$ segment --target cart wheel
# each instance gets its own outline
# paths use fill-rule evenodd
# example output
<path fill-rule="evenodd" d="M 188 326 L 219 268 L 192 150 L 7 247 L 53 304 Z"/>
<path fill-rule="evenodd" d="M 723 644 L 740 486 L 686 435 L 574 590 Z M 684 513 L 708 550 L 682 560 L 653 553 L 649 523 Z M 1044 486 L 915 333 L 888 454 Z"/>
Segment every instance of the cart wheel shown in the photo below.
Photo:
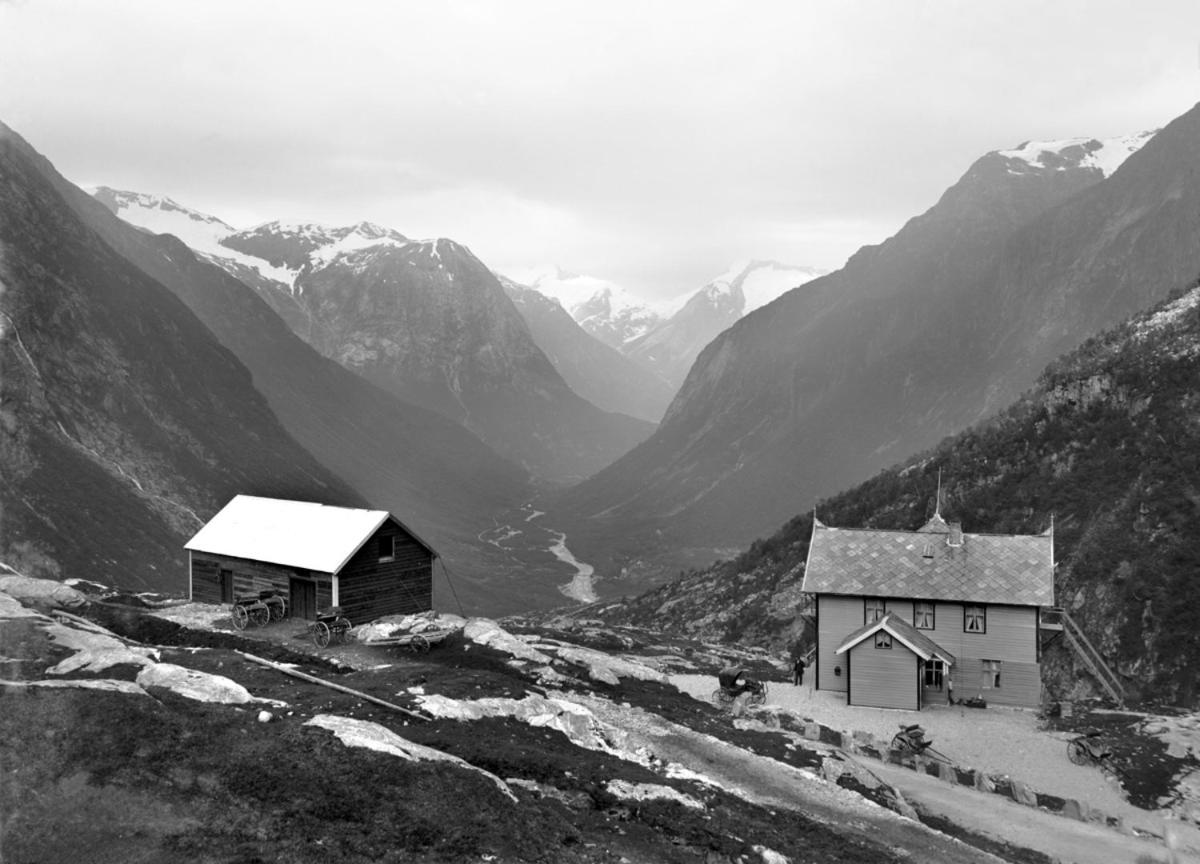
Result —
<path fill-rule="evenodd" d="M 282 620 L 285 616 L 285 608 L 282 602 L 268 603 L 269 620 L 274 621 Z"/>
<path fill-rule="evenodd" d="M 324 648 L 330 644 L 331 633 L 329 626 L 325 622 L 317 621 L 312 626 L 312 640 L 317 647 Z"/>
<path fill-rule="evenodd" d="M 1089 754 L 1084 744 L 1081 741 L 1073 740 L 1068 743 L 1067 751 L 1069 760 L 1073 763 L 1079 765 L 1085 765 L 1089 760 Z"/>
<path fill-rule="evenodd" d="M 334 633 L 335 639 L 338 644 L 344 644 L 347 640 L 348 635 L 352 627 L 348 620 L 344 619 L 340 619 L 334 623 Z"/>
<path fill-rule="evenodd" d="M 231 607 L 231 617 L 233 625 L 237 630 L 245 630 L 249 621 L 249 616 L 245 608 L 239 605 L 235 605 Z"/>
<path fill-rule="evenodd" d="M 414 634 L 409 643 L 410 650 L 414 653 L 427 653 L 430 649 L 430 644 L 427 638 L 419 634 Z"/>
<path fill-rule="evenodd" d="M 270 619 L 269 611 L 267 607 L 263 606 L 254 609 L 251 613 L 251 619 L 256 626 L 261 627 L 266 625 Z"/>

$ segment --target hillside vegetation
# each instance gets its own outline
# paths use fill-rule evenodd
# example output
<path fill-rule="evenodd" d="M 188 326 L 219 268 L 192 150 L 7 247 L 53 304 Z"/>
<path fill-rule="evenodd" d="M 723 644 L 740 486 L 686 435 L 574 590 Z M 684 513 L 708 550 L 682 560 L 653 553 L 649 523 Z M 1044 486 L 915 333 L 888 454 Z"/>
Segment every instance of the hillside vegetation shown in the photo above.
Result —
<path fill-rule="evenodd" d="M 1056 603 L 1067 608 L 1133 691 L 1146 698 L 1195 706 L 1200 640 L 1193 616 L 1200 600 L 1200 535 L 1195 530 L 1200 508 L 1200 287 L 1194 285 L 1141 316 L 1090 340 L 1046 369 L 1033 389 L 1002 414 L 817 505 L 821 521 L 834 526 L 915 529 L 933 512 L 939 470 L 943 479 L 942 513 L 975 533 L 1037 533 L 1054 524 L 1056 560 Z M 683 633 L 778 648 L 794 646 L 804 637 L 796 612 L 812 523 L 812 512 L 796 516 L 771 537 L 757 541 L 737 558 L 688 575 L 635 599 L 591 609 L 588 614 L 618 622 L 648 624 Z"/>

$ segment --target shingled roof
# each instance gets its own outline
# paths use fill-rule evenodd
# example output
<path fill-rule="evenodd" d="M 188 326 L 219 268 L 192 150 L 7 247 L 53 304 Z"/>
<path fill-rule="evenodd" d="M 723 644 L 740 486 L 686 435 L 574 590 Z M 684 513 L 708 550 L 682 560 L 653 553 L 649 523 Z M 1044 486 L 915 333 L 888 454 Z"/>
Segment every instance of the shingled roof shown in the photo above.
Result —
<path fill-rule="evenodd" d="M 1054 606 L 1053 561 L 1053 535 L 1006 535 L 958 533 L 955 526 L 926 526 L 920 531 L 831 528 L 815 519 L 803 586 L 803 592 L 1037 606 Z"/>

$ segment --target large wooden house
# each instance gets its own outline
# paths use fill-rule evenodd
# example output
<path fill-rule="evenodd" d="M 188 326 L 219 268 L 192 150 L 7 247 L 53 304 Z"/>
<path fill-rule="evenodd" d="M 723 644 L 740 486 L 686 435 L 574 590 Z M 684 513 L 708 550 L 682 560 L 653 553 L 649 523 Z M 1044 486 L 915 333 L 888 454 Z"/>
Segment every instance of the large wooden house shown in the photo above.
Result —
<path fill-rule="evenodd" d="M 802 590 L 814 598 L 816 639 L 815 688 L 845 692 L 849 704 L 914 710 L 948 701 L 951 680 L 955 700 L 979 696 L 992 704 L 1037 707 L 1041 699 L 1039 611 L 1054 604 L 1053 529 L 1041 535 L 967 534 L 937 514 L 918 531 L 831 528 L 815 519 Z"/>
<path fill-rule="evenodd" d="M 339 606 L 354 625 L 386 615 L 420 612 L 432 609 L 432 564 L 437 552 L 388 512 L 327 506 L 323 504 L 237 495 L 185 545 L 189 555 L 189 595 L 194 601 L 226 603 L 267 590 L 275 590 L 288 598 L 290 616 L 310 619 L 331 606 Z"/>

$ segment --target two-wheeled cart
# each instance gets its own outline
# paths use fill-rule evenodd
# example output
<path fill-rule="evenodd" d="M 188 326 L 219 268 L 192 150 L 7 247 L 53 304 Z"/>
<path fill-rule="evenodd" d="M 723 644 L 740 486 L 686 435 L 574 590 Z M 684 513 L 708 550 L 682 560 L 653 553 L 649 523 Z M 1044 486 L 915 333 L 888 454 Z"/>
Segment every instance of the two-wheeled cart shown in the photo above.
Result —
<path fill-rule="evenodd" d="M 932 748 L 932 740 L 926 738 L 924 729 L 918 724 L 901 724 L 899 730 L 891 741 L 890 749 L 899 752 L 901 756 L 915 756 L 928 757 L 944 762 L 952 764 L 950 759 L 938 751 Z"/>

